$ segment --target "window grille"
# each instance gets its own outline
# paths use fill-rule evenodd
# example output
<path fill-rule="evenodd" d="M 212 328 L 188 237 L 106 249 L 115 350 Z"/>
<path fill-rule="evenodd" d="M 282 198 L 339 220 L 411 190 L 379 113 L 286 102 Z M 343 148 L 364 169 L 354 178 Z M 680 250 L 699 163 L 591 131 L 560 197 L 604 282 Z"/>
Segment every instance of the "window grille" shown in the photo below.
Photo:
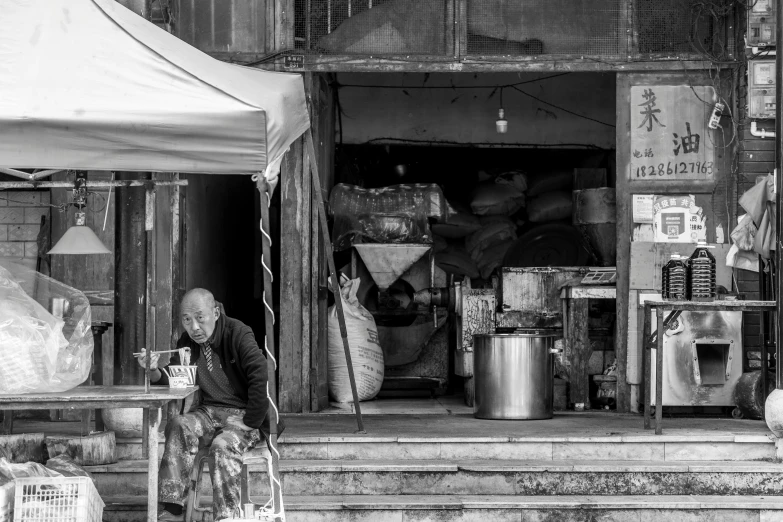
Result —
<path fill-rule="evenodd" d="M 380 56 L 386 55 L 453 56 L 456 44 L 460 57 L 488 57 L 593 58 L 613 61 L 710 57 L 725 59 L 733 45 L 733 39 L 727 29 L 734 9 L 728 0 L 296 0 L 295 39 L 297 51 L 316 54 Z"/>
<path fill-rule="evenodd" d="M 454 5 L 452 0 L 296 0 L 295 40 L 297 49 L 322 54 L 352 54 L 377 56 L 388 55 L 443 55 L 448 47 L 448 40 L 453 38 L 453 29 L 446 22 L 447 8 Z"/>
<path fill-rule="evenodd" d="M 467 0 L 467 54 L 483 56 L 496 55 L 529 55 L 594 56 L 617 57 L 625 52 L 621 48 L 621 42 L 627 39 L 619 30 L 627 17 L 627 2 L 619 0 Z"/>

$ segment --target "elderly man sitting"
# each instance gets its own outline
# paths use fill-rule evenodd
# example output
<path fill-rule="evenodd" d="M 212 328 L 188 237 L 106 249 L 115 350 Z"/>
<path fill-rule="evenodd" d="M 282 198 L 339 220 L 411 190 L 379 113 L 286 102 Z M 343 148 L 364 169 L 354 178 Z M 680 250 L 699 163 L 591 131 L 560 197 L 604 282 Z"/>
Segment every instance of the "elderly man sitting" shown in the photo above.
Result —
<path fill-rule="evenodd" d="M 197 366 L 196 384 L 200 387 L 201 403 L 195 411 L 169 419 L 165 432 L 165 449 L 160 467 L 159 484 L 159 499 L 164 504 L 158 520 L 171 521 L 184 521 L 184 504 L 190 485 L 189 479 L 199 447 L 211 444 L 210 455 L 216 464 L 210 474 L 213 488 L 213 514 L 216 521 L 241 515 L 239 473 L 242 455 L 257 445 L 263 436 L 269 436 L 267 381 L 267 362 L 263 350 L 259 348 L 251 329 L 241 322 L 222 313 L 212 294 L 204 289 L 197 288 L 186 293 L 180 307 L 181 324 L 185 330 L 177 344 L 177 348 L 190 348 L 192 363 Z M 168 384 L 168 375 L 158 367 L 158 355 L 153 353 L 150 360 L 151 382 L 157 384 Z M 174 352 L 170 362 L 173 366 L 181 364 L 179 354 Z M 138 360 L 144 368 L 146 356 L 143 351 Z"/>

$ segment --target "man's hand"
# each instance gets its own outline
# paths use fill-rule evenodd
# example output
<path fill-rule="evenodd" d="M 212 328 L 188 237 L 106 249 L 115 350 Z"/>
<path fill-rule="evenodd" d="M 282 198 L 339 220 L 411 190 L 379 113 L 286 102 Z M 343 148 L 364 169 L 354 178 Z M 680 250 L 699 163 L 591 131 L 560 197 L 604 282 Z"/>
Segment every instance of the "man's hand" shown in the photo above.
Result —
<path fill-rule="evenodd" d="M 158 363 L 160 356 L 160 354 L 153 352 L 150 357 L 150 370 L 154 370 L 158 369 Z M 141 353 L 137 358 L 138 363 L 141 367 L 146 369 L 146 360 L 147 358 L 146 353 L 146 349 L 142 347 Z"/>
<path fill-rule="evenodd" d="M 248 426 L 243 423 L 242 418 L 237 415 L 230 415 L 226 420 L 227 425 L 240 430 L 245 431 L 251 431 L 255 429 Z"/>

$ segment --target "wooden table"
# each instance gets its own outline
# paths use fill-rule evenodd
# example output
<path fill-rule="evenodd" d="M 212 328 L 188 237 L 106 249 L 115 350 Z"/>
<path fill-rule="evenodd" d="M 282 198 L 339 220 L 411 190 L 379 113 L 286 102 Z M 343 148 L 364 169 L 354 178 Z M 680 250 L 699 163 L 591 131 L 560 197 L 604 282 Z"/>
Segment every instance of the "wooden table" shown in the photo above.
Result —
<path fill-rule="evenodd" d="M 647 351 L 651 348 L 652 343 L 656 343 L 656 377 L 655 390 L 656 394 L 655 427 L 655 435 L 662 435 L 663 367 L 663 357 L 664 333 L 670 323 L 678 318 L 683 311 L 696 312 L 720 312 L 724 311 L 745 312 L 761 312 L 774 311 L 776 307 L 776 301 L 728 301 L 720 300 L 709 302 L 685 301 L 647 301 L 644 305 L 644 325 L 642 331 L 642 355 L 645 391 L 644 396 L 644 429 L 650 429 L 651 424 L 650 400 L 652 396 L 651 383 L 651 371 L 652 361 L 648 361 Z M 767 365 L 768 365 L 765 339 L 763 330 L 761 336 L 761 368 L 762 388 L 766 394 Z M 652 333 L 651 328 L 651 310 L 656 309 L 657 333 Z M 669 314 L 664 318 L 664 310 L 670 310 Z"/>
<path fill-rule="evenodd" d="M 12 395 L 0 394 L 0 410 L 21 410 L 82 409 L 143 408 L 149 413 L 144 416 L 143 437 L 148 460 L 148 522 L 154 522 L 158 515 L 158 431 L 162 406 L 168 406 L 170 416 L 176 413 L 176 401 L 183 400 L 195 392 L 199 387 L 176 389 L 153 385 L 149 393 L 145 393 L 144 386 L 80 386 L 68 391 L 57 393 L 41 393 L 21 395 Z"/>
<path fill-rule="evenodd" d="M 577 411 L 590 408 L 588 363 L 592 353 L 588 326 L 589 299 L 616 299 L 616 286 L 585 285 L 583 286 L 567 286 L 562 288 L 561 297 L 563 308 L 563 329 L 566 354 L 570 357 L 571 370 L 570 401 L 574 403 Z"/>

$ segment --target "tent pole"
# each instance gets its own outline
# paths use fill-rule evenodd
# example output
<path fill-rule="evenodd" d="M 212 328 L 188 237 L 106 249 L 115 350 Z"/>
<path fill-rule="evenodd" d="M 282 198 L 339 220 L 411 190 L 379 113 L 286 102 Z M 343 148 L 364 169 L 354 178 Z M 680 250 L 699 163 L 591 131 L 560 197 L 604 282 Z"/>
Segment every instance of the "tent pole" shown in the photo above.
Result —
<path fill-rule="evenodd" d="M 260 175 L 254 176 L 259 191 L 261 219 L 262 247 L 263 299 L 265 310 L 265 331 L 264 348 L 267 358 L 267 367 L 268 377 L 267 392 L 271 407 L 267 414 L 269 421 L 269 443 L 271 455 L 272 484 L 272 503 L 274 513 L 284 515 L 279 466 L 279 453 L 277 447 L 277 434 L 279 418 L 279 413 L 276 406 L 277 402 L 277 390 L 275 346 L 274 327 L 275 317 L 273 309 L 273 275 L 271 271 L 272 264 L 269 207 L 271 199 L 271 191 L 264 177 Z M 275 522 L 283 520 L 279 517 L 275 517 Z"/>
<path fill-rule="evenodd" d="M 322 190 L 312 135 L 312 130 L 308 129 L 305 134 L 305 142 L 306 152 L 309 156 L 310 171 L 313 189 L 317 196 L 320 227 L 323 239 L 330 276 L 330 284 L 335 297 L 335 304 L 346 361 L 353 399 L 353 404 L 358 427 L 358 433 L 365 433 L 354 373 L 347 335 L 347 331 L 339 284 L 340 280 L 335 267 L 333 255 L 333 249 L 328 227 L 322 195 Z"/>

